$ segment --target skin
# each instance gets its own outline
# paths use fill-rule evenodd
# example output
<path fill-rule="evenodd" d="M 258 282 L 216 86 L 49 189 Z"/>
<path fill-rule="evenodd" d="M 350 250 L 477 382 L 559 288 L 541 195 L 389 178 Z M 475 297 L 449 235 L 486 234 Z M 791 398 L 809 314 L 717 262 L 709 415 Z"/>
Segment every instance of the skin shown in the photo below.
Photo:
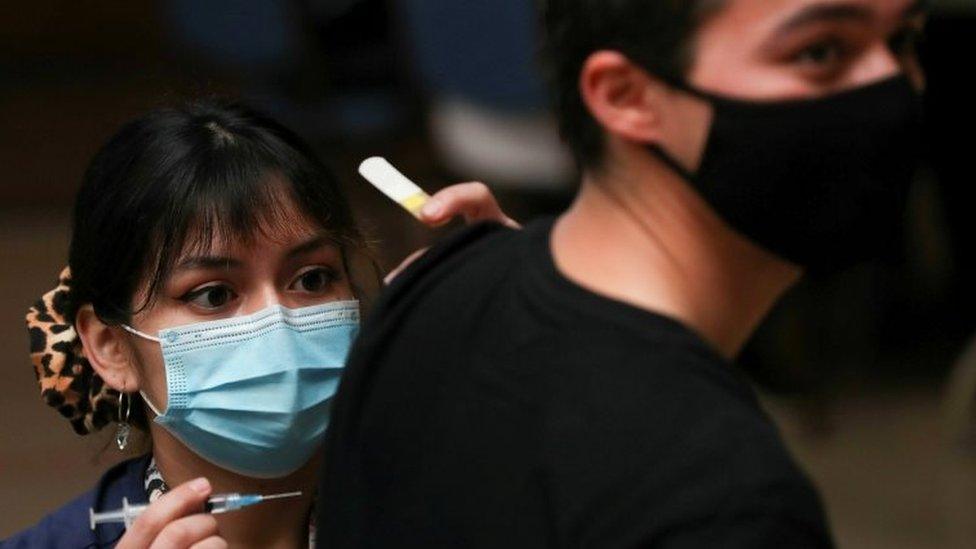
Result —
<path fill-rule="evenodd" d="M 713 115 L 708 102 L 670 87 L 616 51 L 598 51 L 586 60 L 578 81 L 584 102 L 605 133 L 605 161 L 599 169 L 585 170 L 579 195 L 572 208 L 557 221 L 550 244 L 557 264 L 566 277 L 597 293 L 675 318 L 697 332 L 721 354 L 730 359 L 736 355 L 776 301 L 801 276 L 801 268 L 771 254 L 732 230 L 676 173 L 647 151 L 646 144 L 658 144 L 692 172 L 700 164 Z M 919 89 L 925 84 L 913 45 L 924 24 L 924 7 L 912 0 L 728 0 L 703 22 L 693 37 L 693 61 L 686 79 L 692 86 L 719 95 L 757 101 L 815 98 L 868 84 L 904 72 Z"/>
<path fill-rule="evenodd" d="M 325 231 L 302 216 L 294 203 L 284 197 L 286 218 L 297 220 L 285 229 L 257 231 L 251 242 L 217 236 L 206 249 L 184 249 L 151 306 L 133 316 L 131 326 L 151 336 L 166 328 L 250 314 L 276 304 L 292 308 L 355 298 L 339 249 Z M 300 469 L 281 479 L 256 479 L 230 472 L 204 460 L 158 424 L 149 424 L 154 456 L 163 478 L 175 488 L 153 503 L 123 536 L 118 548 L 305 547 L 308 537 L 308 521 L 313 501 L 321 450 Z M 142 390 L 159 410 L 165 410 L 167 398 L 164 362 L 159 345 L 100 322 L 90 305 L 81 309 L 75 322 L 86 353 L 97 373 L 113 388 L 130 393 Z M 421 217 L 428 226 L 442 225 L 458 215 L 471 223 L 490 219 L 511 225 L 515 223 L 503 214 L 485 185 L 478 183 L 465 183 L 449 187 L 434 195 Z M 275 493 L 302 490 L 304 496 L 255 506 L 238 512 L 219 515 L 200 513 L 210 493 L 231 492 Z M 143 281 L 143 287 L 132 300 L 139 304 L 146 296 L 148 281 Z"/>

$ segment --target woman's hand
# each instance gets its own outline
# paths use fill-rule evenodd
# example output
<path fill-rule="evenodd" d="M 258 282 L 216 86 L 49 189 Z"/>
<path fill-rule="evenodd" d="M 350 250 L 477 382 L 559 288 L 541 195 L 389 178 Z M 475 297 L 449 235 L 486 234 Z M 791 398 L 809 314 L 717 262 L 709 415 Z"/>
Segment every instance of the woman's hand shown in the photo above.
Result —
<path fill-rule="evenodd" d="M 421 211 L 420 216 L 421 221 L 430 226 L 435 227 L 445 224 L 455 217 L 462 216 L 468 224 L 483 221 L 495 221 L 515 229 L 521 229 L 520 225 L 504 213 L 489 189 L 483 182 L 469 182 L 449 186 L 434 194 L 427 202 Z"/>
<path fill-rule="evenodd" d="M 484 221 L 496 221 L 514 229 L 521 229 L 521 225 L 509 217 L 503 212 L 494 196 L 486 185 L 480 182 L 468 182 L 449 186 L 432 195 L 420 212 L 420 221 L 431 227 L 437 227 L 446 224 L 456 217 L 462 216 L 468 224 Z M 428 250 L 424 248 L 413 253 L 384 278 L 387 285 L 406 268 Z"/>
<path fill-rule="evenodd" d="M 227 544 L 218 534 L 216 519 L 211 514 L 203 513 L 204 504 L 211 493 L 212 488 L 206 478 L 199 478 L 180 485 L 164 495 L 150 505 L 127 530 L 115 549 L 211 549 L 226 548 Z"/>

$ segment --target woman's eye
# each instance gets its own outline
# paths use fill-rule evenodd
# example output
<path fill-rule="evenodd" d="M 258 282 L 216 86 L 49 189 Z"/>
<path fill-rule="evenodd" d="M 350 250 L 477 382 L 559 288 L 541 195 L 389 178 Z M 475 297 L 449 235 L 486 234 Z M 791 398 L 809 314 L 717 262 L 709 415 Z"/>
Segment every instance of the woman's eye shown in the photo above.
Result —
<path fill-rule="evenodd" d="M 213 285 L 193 290 L 185 295 L 182 299 L 186 302 L 205 309 L 217 309 L 222 307 L 234 299 L 236 295 L 228 286 L 222 285 Z"/>
<path fill-rule="evenodd" d="M 297 291 L 316 293 L 324 291 L 333 282 L 336 277 L 330 269 L 322 268 L 315 268 L 307 271 L 301 274 L 293 283 L 291 289 Z"/>

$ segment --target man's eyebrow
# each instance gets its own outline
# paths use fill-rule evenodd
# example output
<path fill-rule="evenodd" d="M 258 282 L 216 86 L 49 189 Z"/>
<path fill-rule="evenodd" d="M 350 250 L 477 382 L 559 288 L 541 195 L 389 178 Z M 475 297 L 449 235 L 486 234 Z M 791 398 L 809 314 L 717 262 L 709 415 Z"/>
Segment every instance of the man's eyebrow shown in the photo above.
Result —
<path fill-rule="evenodd" d="M 315 251 L 324 247 L 333 247 L 337 244 L 334 239 L 325 234 L 321 234 L 312 237 L 294 247 L 286 253 L 286 258 L 291 259 Z"/>
<path fill-rule="evenodd" d="M 781 36 L 792 32 L 801 27 L 816 23 L 833 22 L 862 22 L 869 21 L 873 15 L 872 10 L 864 5 L 851 3 L 822 3 L 811 5 L 803 8 L 779 25 L 774 34 Z"/>
<path fill-rule="evenodd" d="M 193 256 L 180 261 L 174 270 L 179 271 L 197 269 L 238 269 L 242 267 L 243 263 L 236 259 L 230 257 L 214 256 Z"/>
<path fill-rule="evenodd" d="M 802 9 L 779 25 L 774 34 L 781 35 L 789 33 L 799 28 L 813 23 L 855 21 L 866 21 L 871 19 L 873 15 L 872 10 L 864 5 L 849 3 L 824 3 L 811 5 Z M 916 0 L 905 9 L 901 17 L 909 18 L 929 12 L 931 8 L 931 0 Z"/>
<path fill-rule="evenodd" d="M 932 7 L 932 0 L 916 0 L 911 5 L 906 8 L 903 14 L 903 18 L 909 18 L 929 13 Z"/>

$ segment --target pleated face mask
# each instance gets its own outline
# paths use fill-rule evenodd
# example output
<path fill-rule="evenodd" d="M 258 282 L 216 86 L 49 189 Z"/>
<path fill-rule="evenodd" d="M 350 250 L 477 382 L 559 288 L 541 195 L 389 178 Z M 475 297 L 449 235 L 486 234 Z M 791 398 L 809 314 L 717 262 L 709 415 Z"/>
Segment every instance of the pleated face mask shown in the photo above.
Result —
<path fill-rule="evenodd" d="M 201 457 L 227 470 L 254 478 L 278 478 L 290 474 L 309 461 L 322 442 L 329 419 L 330 402 L 337 390 L 345 360 L 359 325 L 359 301 L 344 301 L 291 310 L 278 304 L 251 315 L 194 324 L 160 331 L 156 338 L 124 326 L 132 334 L 160 343 L 164 360 L 168 400 L 165 411 L 160 412 L 143 393 L 145 400 L 157 415 L 154 420 Z"/>

